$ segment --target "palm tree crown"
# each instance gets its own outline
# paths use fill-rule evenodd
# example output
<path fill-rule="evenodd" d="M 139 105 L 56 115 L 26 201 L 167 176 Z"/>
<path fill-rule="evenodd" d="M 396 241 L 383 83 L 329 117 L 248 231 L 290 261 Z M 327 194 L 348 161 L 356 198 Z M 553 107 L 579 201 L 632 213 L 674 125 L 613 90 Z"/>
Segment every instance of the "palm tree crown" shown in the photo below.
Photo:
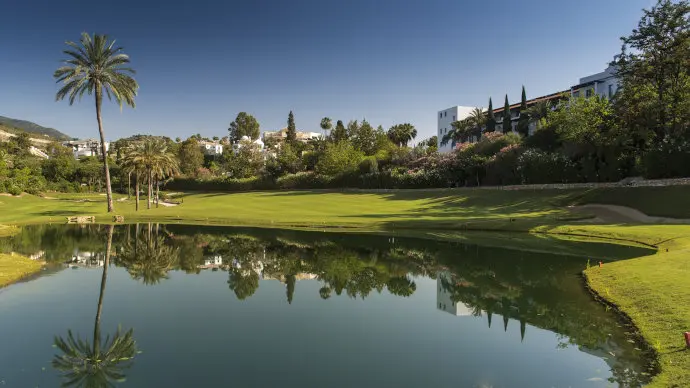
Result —
<path fill-rule="evenodd" d="M 114 47 L 115 41 L 110 41 L 107 36 L 94 34 L 93 37 L 86 33 L 82 33 L 81 41 L 77 43 L 70 41 L 65 43 L 72 48 L 62 52 L 70 57 L 62 62 L 66 64 L 55 71 L 54 76 L 58 83 L 63 82 L 63 86 L 56 95 L 56 100 L 61 100 L 68 96 L 70 105 L 77 99 L 82 97 L 86 92 L 90 95 L 95 94 L 97 99 L 101 98 L 104 90 L 109 99 L 115 98 L 121 107 L 123 102 L 130 106 L 135 107 L 134 98 L 137 94 L 139 86 L 132 76 L 135 72 L 132 68 L 125 66 L 130 63 L 129 57 L 123 53 L 121 47 Z"/>

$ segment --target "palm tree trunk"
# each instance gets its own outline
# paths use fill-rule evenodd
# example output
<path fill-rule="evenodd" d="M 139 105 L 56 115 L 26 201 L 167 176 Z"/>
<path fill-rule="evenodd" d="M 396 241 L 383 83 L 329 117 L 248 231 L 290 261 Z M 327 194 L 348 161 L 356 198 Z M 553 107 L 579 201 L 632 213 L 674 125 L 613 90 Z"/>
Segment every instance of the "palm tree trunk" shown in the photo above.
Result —
<path fill-rule="evenodd" d="M 114 226 L 109 224 L 107 227 L 108 232 L 107 237 L 105 259 L 104 264 L 101 283 L 97 310 L 94 327 L 94 339 L 93 337 L 94 354 L 97 355 L 100 353 L 100 324 L 102 309 L 107 277 L 107 271 L 109 266 Z"/>
<path fill-rule="evenodd" d="M 102 96 L 101 85 L 97 83 L 96 88 L 95 100 L 97 117 L 101 146 L 101 151 L 103 159 L 105 179 L 106 183 L 106 187 L 107 209 L 108 212 L 113 212 L 114 210 L 112 195 L 110 175 L 109 170 L 107 156 L 107 152 L 105 144 L 105 138 L 102 124 L 101 111 Z"/>
<path fill-rule="evenodd" d="M 147 199 L 147 209 L 151 209 L 152 193 L 152 173 L 150 168 L 148 171 L 148 176 Z"/>
<path fill-rule="evenodd" d="M 135 203 L 136 209 L 137 212 L 139 209 L 139 188 L 140 190 L 139 181 L 139 175 L 138 173 L 135 177 L 135 197 L 136 205 Z"/>
<path fill-rule="evenodd" d="M 131 199 L 131 172 L 132 171 L 128 172 L 128 192 L 127 190 L 128 195 L 127 200 Z"/>
<path fill-rule="evenodd" d="M 155 194 L 156 206 L 157 209 L 159 206 L 159 179 L 157 176 L 156 181 L 156 190 Z"/>

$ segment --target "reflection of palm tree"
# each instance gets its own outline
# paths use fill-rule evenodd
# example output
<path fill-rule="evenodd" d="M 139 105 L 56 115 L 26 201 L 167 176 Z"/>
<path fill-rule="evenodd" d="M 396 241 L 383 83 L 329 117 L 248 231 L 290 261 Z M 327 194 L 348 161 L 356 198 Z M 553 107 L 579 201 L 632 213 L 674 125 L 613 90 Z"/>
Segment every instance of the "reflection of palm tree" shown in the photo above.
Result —
<path fill-rule="evenodd" d="M 53 367 L 62 372 L 64 380 L 62 387 L 114 387 L 113 383 L 125 380 L 124 370 L 130 367 L 133 359 L 137 352 L 136 342 L 133 337 L 132 328 L 123 334 L 119 328 L 113 336 L 108 335 L 103 341 L 101 337 L 100 322 L 107 276 L 107 272 L 110 262 L 110 254 L 114 227 L 111 224 L 108 228 L 108 235 L 105 260 L 104 264 L 97 310 L 94 326 L 93 341 L 92 345 L 78 337 L 76 339 L 70 329 L 66 340 L 60 337 L 55 337 L 54 344 L 63 354 L 54 356 L 52 363 Z"/>
<path fill-rule="evenodd" d="M 153 237 L 151 229 L 151 224 L 149 224 L 148 232 L 135 236 L 134 245 L 129 241 L 123 246 L 121 252 L 118 257 L 121 264 L 125 266 L 132 277 L 137 280 L 142 280 L 144 284 L 151 285 L 159 283 L 163 279 L 167 279 L 167 274 L 173 267 L 178 259 L 179 253 L 178 249 L 166 244 L 164 238 L 158 232 Z"/>
<path fill-rule="evenodd" d="M 291 274 L 286 276 L 286 292 L 288 304 L 291 304 L 294 294 L 296 282 L 296 278 L 295 275 Z"/>

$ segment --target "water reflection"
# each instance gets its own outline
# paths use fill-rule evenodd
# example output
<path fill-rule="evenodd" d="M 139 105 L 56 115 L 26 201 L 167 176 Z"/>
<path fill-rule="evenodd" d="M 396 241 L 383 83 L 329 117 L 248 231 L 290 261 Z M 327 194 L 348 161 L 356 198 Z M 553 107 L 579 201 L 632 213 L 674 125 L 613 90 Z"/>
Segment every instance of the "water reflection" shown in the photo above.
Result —
<path fill-rule="evenodd" d="M 55 369 L 61 372 L 63 379 L 62 387 L 79 387 L 90 388 L 113 387 L 115 382 L 121 382 L 125 380 L 125 370 L 131 366 L 133 359 L 137 353 L 137 347 L 132 328 L 124 333 L 119 326 L 116 332 L 103 338 L 101 331 L 101 316 L 103 308 L 103 301 L 110 262 L 111 250 L 114 226 L 107 226 L 106 246 L 103 262 L 96 261 L 103 269 L 96 315 L 94 325 L 93 339 L 92 343 L 75 335 L 69 329 L 66 339 L 57 335 L 54 340 L 54 345 L 61 353 L 54 356 L 52 364 Z M 74 258 L 68 262 L 74 265 Z"/>
<path fill-rule="evenodd" d="M 237 300 L 248 303 L 266 281 L 279 281 L 285 293 L 283 304 L 293 305 L 301 281 L 321 283 L 314 291 L 324 300 L 340 296 L 364 300 L 373 294 L 387 293 L 402 298 L 414 296 L 420 277 L 436 280 L 436 311 L 457 316 L 458 324 L 464 319 L 484 319 L 489 328 L 496 319 L 507 332 L 509 325 L 519 325 L 520 341 L 530 342 L 530 327 L 548 330 L 558 334 L 561 348 L 576 346 L 582 351 L 604 359 L 611 370 L 611 381 L 623 386 L 639 386 L 648 381 L 651 371 L 645 362 L 644 353 L 612 314 L 591 300 L 578 276 L 587 261 L 587 257 L 556 257 L 548 253 L 532 253 L 462 244 L 436 243 L 412 239 L 392 239 L 375 236 L 354 236 L 288 231 L 195 227 L 172 225 L 143 224 L 108 227 L 107 234 L 113 245 L 114 264 L 124 268 L 132 278 L 147 285 L 154 285 L 168 279 L 171 271 L 199 274 L 205 271 L 227 271 L 227 286 Z M 103 250 L 102 236 L 105 226 L 87 225 L 78 227 L 51 227 L 27 228 L 19 235 L 0 243 L 0 249 L 19 251 L 26 254 L 45 252 L 44 259 L 69 266 L 103 265 L 103 277 L 92 345 L 73 339 L 70 332 L 67 339 L 55 342 L 66 356 L 55 359 L 54 365 L 64 371 L 68 379 L 77 377 L 76 373 L 94 378 L 109 377 L 112 382 L 124 377 L 123 365 L 128 365 L 137 349 L 131 331 L 116 333 L 102 345 L 99 326 L 105 282 L 110 259 L 110 248 Z M 644 255 L 644 249 L 594 244 L 590 253 L 609 258 L 623 258 Z"/>

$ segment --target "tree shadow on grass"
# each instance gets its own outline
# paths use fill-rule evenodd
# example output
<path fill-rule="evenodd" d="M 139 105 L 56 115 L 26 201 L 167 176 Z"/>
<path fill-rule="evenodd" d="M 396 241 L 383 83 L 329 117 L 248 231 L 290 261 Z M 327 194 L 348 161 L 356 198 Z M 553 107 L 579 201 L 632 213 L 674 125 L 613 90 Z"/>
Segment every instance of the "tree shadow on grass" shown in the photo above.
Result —
<path fill-rule="evenodd" d="M 83 211 L 63 210 L 48 210 L 46 211 L 30 213 L 33 215 L 44 216 L 68 216 L 83 215 L 87 214 Z"/>

